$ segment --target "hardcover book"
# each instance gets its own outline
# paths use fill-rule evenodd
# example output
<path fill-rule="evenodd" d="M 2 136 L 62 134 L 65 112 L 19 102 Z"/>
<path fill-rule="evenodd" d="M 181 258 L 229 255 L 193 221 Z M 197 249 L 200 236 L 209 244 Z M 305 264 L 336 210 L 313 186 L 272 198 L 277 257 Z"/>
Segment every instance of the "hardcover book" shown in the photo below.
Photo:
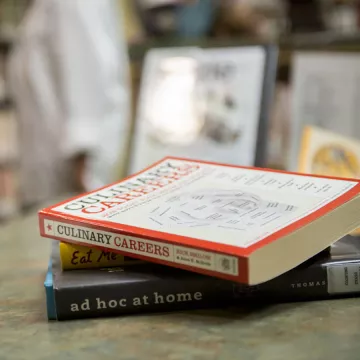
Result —
<path fill-rule="evenodd" d="M 236 166 L 193 160 L 167 157 L 141 172 L 119 182 L 89 193 L 77 196 L 39 211 L 39 223 L 41 236 L 67 242 L 108 250 L 131 257 L 253 285 L 267 281 L 293 268 L 323 250 L 360 225 L 360 180 L 346 179 Z"/>
<path fill-rule="evenodd" d="M 65 320 L 141 313 L 177 311 L 194 309 L 238 306 L 249 301 L 259 301 L 263 303 L 318 300 L 360 296 L 360 243 L 359 238 L 346 236 L 333 245 L 329 251 L 324 251 L 288 272 L 272 280 L 256 286 L 250 286 L 186 271 L 150 263 L 145 263 L 114 268 L 98 269 L 87 269 L 72 271 L 62 271 L 57 244 L 54 240 L 52 257 L 44 284 L 46 291 L 48 320 Z"/>

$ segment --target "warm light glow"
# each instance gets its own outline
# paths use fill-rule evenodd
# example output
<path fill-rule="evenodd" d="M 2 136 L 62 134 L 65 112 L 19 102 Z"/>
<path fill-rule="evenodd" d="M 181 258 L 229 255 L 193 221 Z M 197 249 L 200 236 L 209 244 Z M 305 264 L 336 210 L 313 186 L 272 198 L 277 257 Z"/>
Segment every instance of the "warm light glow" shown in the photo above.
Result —
<path fill-rule="evenodd" d="M 190 58 L 178 58 L 165 59 L 160 65 L 159 74 L 157 85 L 154 89 L 149 89 L 153 92 L 150 96 L 147 106 L 147 110 L 148 119 L 153 129 L 153 134 L 163 142 L 178 143 L 187 143 L 193 141 L 196 137 L 202 126 L 202 121 L 199 110 L 199 104 L 197 104 L 196 87 L 196 70 L 197 64 L 195 60 Z"/>

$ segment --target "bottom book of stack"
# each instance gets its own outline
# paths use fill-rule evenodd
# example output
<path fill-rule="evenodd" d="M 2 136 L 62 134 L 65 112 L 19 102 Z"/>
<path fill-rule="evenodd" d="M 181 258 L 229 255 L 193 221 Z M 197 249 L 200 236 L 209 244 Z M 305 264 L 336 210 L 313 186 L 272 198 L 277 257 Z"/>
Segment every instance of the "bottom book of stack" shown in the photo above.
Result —
<path fill-rule="evenodd" d="M 50 261 L 45 283 L 48 320 L 62 320 L 123 315 L 128 314 L 162 312 L 207 308 L 217 308 L 238 305 L 247 301 L 275 302 L 296 301 L 305 301 L 354 296 L 360 295 L 360 237 L 345 236 L 330 248 L 294 269 L 274 279 L 256 286 L 247 286 L 232 282 L 151 263 L 137 263 L 120 267 L 64 271 L 61 266 L 58 241 L 53 241 Z"/>

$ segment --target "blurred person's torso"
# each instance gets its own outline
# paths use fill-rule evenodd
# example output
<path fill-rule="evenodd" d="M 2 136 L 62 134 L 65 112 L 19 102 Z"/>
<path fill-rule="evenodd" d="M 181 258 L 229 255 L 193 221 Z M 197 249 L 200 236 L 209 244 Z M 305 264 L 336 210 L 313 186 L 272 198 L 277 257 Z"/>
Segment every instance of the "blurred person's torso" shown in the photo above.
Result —
<path fill-rule="evenodd" d="M 19 38 L 10 60 L 10 81 L 19 125 L 20 155 L 20 176 L 21 200 L 23 204 L 40 202 L 59 194 L 73 191 L 73 185 L 70 181 L 70 168 L 63 147 L 63 143 L 66 136 L 68 118 L 71 111 L 78 117 L 98 117 L 97 134 L 100 140 L 87 165 L 86 182 L 88 190 L 101 186 L 112 180 L 113 166 L 121 150 L 121 142 L 120 135 L 126 126 L 128 102 L 127 90 L 127 64 L 126 45 L 114 23 L 113 0 L 99 1 L 75 0 L 35 0 L 29 8 L 20 28 Z M 54 42 L 63 40 L 66 45 L 69 34 L 77 35 L 77 26 L 91 26 L 96 36 L 93 40 L 97 50 L 96 55 L 87 59 L 80 66 L 88 67 L 87 72 L 94 75 L 91 80 L 92 88 L 82 94 L 77 94 L 75 104 L 71 104 L 72 99 L 65 104 L 66 93 L 69 89 L 75 93 L 77 84 L 71 80 L 76 67 L 67 67 L 65 73 L 59 73 L 58 62 L 67 55 L 60 52 Z M 81 23 L 75 24 L 69 21 L 68 27 L 64 33 L 56 27 L 57 13 L 69 7 L 60 5 L 61 1 L 71 3 L 74 9 L 81 7 Z M 85 44 L 80 41 L 73 46 L 63 46 L 59 48 L 78 53 L 80 62 L 82 50 L 86 54 Z"/>

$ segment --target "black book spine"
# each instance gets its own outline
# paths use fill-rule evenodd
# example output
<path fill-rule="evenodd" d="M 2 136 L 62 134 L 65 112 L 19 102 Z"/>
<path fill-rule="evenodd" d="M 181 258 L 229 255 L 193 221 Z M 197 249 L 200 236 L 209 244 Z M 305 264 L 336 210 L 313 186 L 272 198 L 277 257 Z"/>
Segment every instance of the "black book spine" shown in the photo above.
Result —
<path fill-rule="evenodd" d="M 360 296 L 360 259 L 349 259 L 338 261 L 332 260 L 328 262 L 318 262 L 307 267 L 306 266 L 294 269 L 272 280 L 257 286 L 248 287 L 240 285 L 234 285 L 234 293 L 238 301 L 242 299 L 257 299 L 268 302 L 273 301 L 279 302 L 284 301 L 298 301 L 315 300 L 354 296 Z"/>
<path fill-rule="evenodd" d="M 120 315 L 135 313 L 149 312 L 161 312 L 203 308 L 222 305 L 230 301 L 234 298 L 233 293 L 233 284 L 230 282 L 209 278 L 201 278 L 197 276 L 193 279 L 178 279 L 164 281 L 160 280 L 156 280 L 140 282 L 128 282 L 81 287 L 69 287 L 58 289 L 54 288 L 54 292 L 57 316 L 57 320 L 62 320 Z"/>
<path fill-rule="evenodd" d="M 166 280 L 157 279 L 152 281 L 120 283 L 81 287 L 66 287 L 54 289 L 57 316 L 57 320 L 62 320 L 119 315 L 146 312 L 163 312 L 237 305 L 249 301 L 273 302 L 290 301 L 302 301 L 360 295 L 359 275 L 360 271 L 360 259 L 338 263 L 318 263 L 311 266 L 293 270 L 265 283 L 255 286 L 247 286 L 209 277 L 200 277 L 194 274 L 194 278 Z"/>
<path fill-rule="evenodd" d="M 326 267 L 320 264 L 315 265 L 299 269 L 295 269 L 274 279 L 256 286 L 249 287 L 241 285 L 235 286 L 235 296 L 239 299 L 246 297 L 247 298 L 256 298 L 260 300 L 275 301 L 301 300 L 323 298 L 329 297 L 328 288 L 328 279 Z"/>

